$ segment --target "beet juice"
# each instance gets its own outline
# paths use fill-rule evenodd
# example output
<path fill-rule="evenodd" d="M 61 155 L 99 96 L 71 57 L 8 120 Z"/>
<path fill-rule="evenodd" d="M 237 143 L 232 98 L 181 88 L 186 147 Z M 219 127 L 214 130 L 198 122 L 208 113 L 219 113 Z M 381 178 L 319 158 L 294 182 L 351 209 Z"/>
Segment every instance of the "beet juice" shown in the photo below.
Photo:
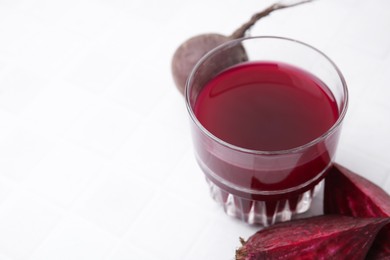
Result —
<path fill-rule="evenodd" d="M 298 147 L 310 142 L 324 134 L 336 121 L 338 117 L 338 107 L 329 89 L 319 79 L 301 69 L 282 63 L 247 62 L 233 67 L 224 71 L 207 83 L 197 98 L 194 110 L 196 116 L 201 124 L 213 135 L 226 142 L 239 147 L 262 151 L 273 151 L 286 150 Z M 252 173 L 248 174 L 248 169 L 240 168 L 223 161 L 210 162 L 221 175 L 238 184 L 247 183 L 246 176 L 255 177 L 251 184 L 251 188 L 266 190 L 283 190 L 300 184 L 315 177 L 297 169 L 293 169 L 287 174 L 282 174 L 266 172 L 256 173 L 249 169 Z M 318 167 L 313 163 L 318 163 L 321 169 L 327 161 L 319 160 L 312 163 L 310 167 Z"/>
<path fill-rule="evenodd" d="M 225 57 L 217 50 L 215 55 L 203 61 L 189 80 L 186 99 L 192 119 L 192 129 L 196 158 L 208 181 L 213 198 L 223 205 L 225 212 L 247 222 L 267 225 L 280 221 L 289 220 L 294 214 L 306 211 L 309 207 L 314 193 L 332 163 L 337 145 L 340 121 L 344 115 L 346 100 L 339 97 L 344 93 L 333 86 L 329 87 L 322 77 L 300 67 L 287 62 L 259 59 L 244 61 L 238 64 L 219 69 L 215 72 L 216 60 Z M 262 40 L 278 41 L 282 39 L 255 39 L 247 41 Z M 324 75 L 333 75 L 327 66 Z M 341 83 L 338 87 L 342 89 Z"/>
<path fill-rule="evenodd" d="M 312 75 L 300 69 L 283 63 L 259 62 L 252 62 L 239 65 L 224 71 L 210 81 L 198 96 L 195 107 L 195 115 L 203 126 L 215 136 L 231 144 L 252 150 L 270 151 L 285 150 L 297 147 L 312 141 L 326 132 L 336 121 L 338 117 L 338 108 L 334 98 L 325 84 Z"/>

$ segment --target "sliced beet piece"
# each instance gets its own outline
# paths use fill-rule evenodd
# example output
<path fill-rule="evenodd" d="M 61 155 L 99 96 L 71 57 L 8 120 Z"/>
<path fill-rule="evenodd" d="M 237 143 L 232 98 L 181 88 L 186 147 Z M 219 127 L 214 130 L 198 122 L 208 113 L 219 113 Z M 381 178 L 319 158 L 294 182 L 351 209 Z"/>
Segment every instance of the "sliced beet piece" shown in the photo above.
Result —
<path fill-rule="evenodd" d="M 325 180 L 324 212 L 326 214 L 333 214 L 335 213 L 358 217 L 390 217 L 390 195 L 385 192 L 385 191 L 375 184 L 340 165 L 335 164 L 330 170 Z"/>
<path fill-rule="evenodd" d="M 324 214 L 340 214 L 357 217 L 390 217 L 390 195 L 385 192 L 385 191 L 375 184 L 340 165 L 336 164 L 329 172 L 325 180 L 324 209 Z M 390 223 L 380 231 L 369 253 L 369 259 L 382 259 L 387 256 L 390 260 Z"/>
<path fill-rule="evenodd" d="M 390 218 L 359 218 L 337 215 L 324 215 L 308 218 L 279 223 L 261 230 L 249 238 L 246 242 L 242 241 L 243 245 L 236 252 L 236 260 L 284 259 L 364 259 L 379 230 L 385 225 L 390 222 Z"/>

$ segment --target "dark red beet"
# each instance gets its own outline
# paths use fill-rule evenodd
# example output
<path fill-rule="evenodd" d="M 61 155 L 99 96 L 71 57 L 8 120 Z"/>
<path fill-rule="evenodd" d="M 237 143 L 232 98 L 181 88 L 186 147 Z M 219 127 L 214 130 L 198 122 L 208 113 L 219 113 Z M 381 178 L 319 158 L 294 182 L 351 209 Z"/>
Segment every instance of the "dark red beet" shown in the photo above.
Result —
<path fill-rule="evenodd" d="M 253 15 L 249 21 L 244 24 L 229 36 L 213 33 L 203 34 L 192 37 L 180 45 L 174 54 L 171 65 L 173 78 L 177 88 L 184 95 L 185 84 L 188 77 L 197 62 L 208 52 L 220 45 L 230 40 L 237 39 L 243 37 L 249 28 L 251 28 L 257 21 L 273 12 L 273 11 L 290 7 L 309 2 L 313 0 L 304 0 L 291 4 L 274 4 L 260 12 Z M 216 62 L 219 64 L 218 69 L 228 67 L 248 59 L 245 50 L 242 46 L 237 46 L 237 48 L 232 48 L 229 54 L 230 59 L 226 62 L 226 56 Z"/>
<path fill-rule="evenodd" d="M 385 225 L 390 222 L 389 218 L 358 218 L 336 215 L 325 215 L 320 216 L 280 223 L 261 230 L 249 238 L 247 242 L 242 241 L 243 246 L 236 251 L 236 260 L 284 259 L 364 259 L 379 230 Z"/>
<path fill-rule="evenodd" d="M 172 71 L 176 86 L 180 92 L 184 95 L 184 91 L 187 78 L 198 61 L 208 52 L 214 48 L 228 41 L 228 37 L 218 34 L 203 34 L 191 38 L 181 45 L 175 52 L 172 62 Z M 197 79 L 204 83 L 206 83 L 211 77 L 215 76 L 218 72 L 238 63 L 249 60 L 248 59 L 246 52 L 242 45 L 238 45 L 228 49 L 222 56 L 214 56 L 213 60 L 208 62 L 207 70 L 205 69 L 198 71 Z"/>
<path fill-rule="evenodd" d="M 357 217 L 384 217 L 390 218 L 390 196 L 378 186 L 368 180 L 337 164 L 329 171 L 325 181 L 324 208 L 324 214 L 340 214 Z M 390 260 L 390 225 L 386 225 L 381 231 L 369 252 L 369 259 L 383 259 L 387 256 Z"/>
<path fill-rule="evenodd" d="M 193 37 L 189 39 L 180 46 L 176 51 L 173 57 L 172 64 L 172 72 L 175 83 L 179 91 L 184 95 L 184 91 L 187 78 L 197 62 L 208 52 L 214 48 L 228 41 L 230 39 L 224 35 L 216 34 L 201 34 Z M 232 52 L 230 56 L 231 62 L 220 61 L 218 65 L 223 69 L 238 63 L 244 61 L 248 60 L 245 50 L 241 47 L 239 48 L 235 48 Z"/>

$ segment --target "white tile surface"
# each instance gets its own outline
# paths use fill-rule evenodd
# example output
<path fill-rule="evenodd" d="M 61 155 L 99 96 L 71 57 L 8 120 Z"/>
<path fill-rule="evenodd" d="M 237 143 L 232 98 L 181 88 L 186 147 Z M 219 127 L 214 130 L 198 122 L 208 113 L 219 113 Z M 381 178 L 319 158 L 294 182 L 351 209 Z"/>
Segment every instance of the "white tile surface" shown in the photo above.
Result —
<path fill-rule="evenodd" d="M 9 260 L 12 259 L 2 254 L 0 254 L 0 260 Z"/>
<path fill-rule="evenodd" d="M 15 189 L 16 184 L 13 182 L 5 178 L 0 178 L 0 204 L 7 199 L 7 198 L 11 192 L 11 191 Z"/>
<path fill-rule="evenodd" d="M 344 36 L 341 42 L 351 46 L 357 46 L 360 50 L 371 54 L 379 59 L 382 59 L 388 55 L 390 50 L 390 41 L 387 28 L 390 26 L 390 22 L 388 16 L 390 6 L 388 1 L 380 0 L 376 0 L 371 2 L 361 1 L 353 13 L 350 14 L 350 18 L 346 22 L 345 29 L 340 31 Z"/>
<path fill-rule="evenodd" d="M 14 130 L 18 124 L 18 117 L 10 112 L 4 110 L 0 110 L 0 116 L 2 119 L 0 122 L 0 136 L 4 138 L 5 137 L 10 135 Z"/>
<path fill-rule="evenodd" d="M 80 194 L 91 181 L 98 176 L 99 171 L 102 166 L 102 157 L 94 152 L 73 144 L 65 142 L 59 142 L 32 170 L 30 175 L 23 180 L 23 185 L 29 189 L 44 197 L 60 206 L 65 207 L 69 206 Z"/>
<path fill-rule="evenodd" d="M 209 216 L 201 212 L 196 205 L 186 201 L 178 194 L 172 194 L 164 191 L 160 191 L 155 198 L 140 215 L 138 219 L 129 230 L 125 238 L 129 240 L 132 244 L 149 251 L 161 259 L 183 259 L 187 252 L 191 247 L 194 241 L 200 234 L 210 220 Z"/>
<path fill-rule="evenodd" d="M 26 128 L 16 124 L 14 130 L 8 135 L 0 137 L 0 162 L 1 168 L 0 175 L 5 176 L 11 179 L 19 181 L 23 180 L 27 176 L 29 175 L 32 169 L 44 156 L 50 152 L 54 144 L 52 140 L 46 138 L 39 133 L 35 132 L 31 129 Z"/>
<path fill-rule="evenodd" d="M 0 89 L 1 93 L 0 100 L 0 106 L 6 110 L 15 113 L 22 111 L 47 85 L 47 81 L 44 77 L 40 77 L 28 70 L 21 68 L 16 67 L 1 77 L 0 82 Z"/>
<path fill-rule="evenodd" d="M 233 258 L 236 248 L 240 245 L 239 238 L 240 237 L 246 238 L 252 234 L 253 234 L 253 229 L 248 226 L 244 226 L 239 222 L 232 219 L 223 219 L 219 216 L 205 226 L 207 227 L 201 234 L 192 246 L 186 255 L 184 259 L 186 260 L 207 259 L 225 259 L 229 260 Z M 224 244 L 226 250 L 215 250 L 215 248 L 219 248 L 220 244 Z M 229 225 L 229 229 L 225 228 Z"/>
<path fill-rule="evenodd" d="M 108 102 L 104 99 L 95 99 L 84 111 L 80 111 L 80 115 L 71 125 L 69 131 L 65 134 L 66 138 L 101 153 L 105 155 L 110 155 L 120 148 L 128 136 L 132 134 L 138 126 L 141 118 L 139 114 L 127 109 L 120 105 L 118 105 Z"/>
<path fill-rule="evenodd" d="M 76 203 L 75 210 L 79 215 L 90 221 L 115 236 L 122 237 L 138 217 L 139 215 L 148 204 L 150 199 L 155 195 L 157 186 L 150 185 L 147 181 L 142 179 L 142 172 L 137 172 L 127 166 L 118 164 L 109 164 L 104 167 L 102 176 L 84 193 Z"/>
<path fill-rule="evenodd" d="M 189 149 L 190 145 L 189 139 L 185 138 L 184 134 L 179 134 L 172 130 L 172 127 L 162 124 L 156 120 L 156 121 L 145 120 L 128 139 L 125 140 L 122 147 L 117 152 L 114 156 L 114 159 L 125 163 L 139 171 L 143 172 L 143 176 L 153 183 L 157 183 L 159 184 L 171 174 L 172 169 L 183 155 L 184 152 Z"/>
<path fill-rule="evenodd" d="M 232 259 L 240 237 L 247 238 L 258 229 L 226 216 L 208 195 L 208 188 L 193 156 L 187 113 L 183 99 L 175 88 L 170 69 L 173 52 L 182 41 L 199 33 L 214 32 L 228 35 L 251 16 L 273 2 L 269 0 L 240 2 L 229 0 L 224 2 L 168 0 L 164 1 L 86 0 L 55 1 L 45 0 L 0 0 L 0 260 L 93 259 L 185 260 L 206 259 L 215 260 Z M 337 161 L 371 180 L 390 193 L 390 104 L 390 69 L 389 1 L 385 0 L 324 0 L 287 10 L 282 10 L 267 17 L 251 29 L 251 35 L 275 35 L 291 37 L 313 44 L 331 57 L 343 72 L 350 88 L 350 103 L 337 154 Z M 310 214 L 316 214 L 321 208 L 320 196 Z"/>
<path fill-rule="evenodd" d="M 65 80 L 71 83 L 86 89 L 92 92 L 100 93 L 111 84 L 114 80 L 122 71 L 126 69 L 127 64 L 120 59 L 116 60 L 106 56 L 104 53 L 92 52 L 83 57 L 79 60 L 77 60 L 72 64 L 72 68 L 69 73 L 65 78 Z"/>
<path fill-rule="evenodd" d="M 47 239 L 39 246 L 30 259 L 34 260 L 43 259 L 57 259 L 61 260 L 74 259 L 94 259 L 98 260 L 105 259 L 115 244 L 116 240 L 89 223 L 76 217 L 70 216 L 66 216 L 47 237 Z"/>
<path fill-rule="evenodd" d="M 0 239 L 0 251 L 12 259 L 27 259 L 31 254 L 42 242 L 48 235 L 60 218 L 60 213 L 50 205 L 39 198 L 31 194 L 21 190 L 16 190 L 1 204 L 0 213 L 0 228 L 1 232 Z"/>
<path fill-rule="evenodd" d="M 31 103 L 28 109 L 24 110 L 21 114 L 24 123 L 37 129 L 45 134 L 45 136 L 52 136 L 54 139 L 65 135 L 74 122 L 86 109 L 99 101 L 97 95 L 91 95 L 88 91 L 70 84 L 53 80 L 49 82 L 49 87 L 39 93 Z"/>
<path fill-rule="evenodd" d="M 108 257 L 107 259 L 114 260 L 126 260 L 130 259 L 145 260 L 153 260 L 156 258 L 148 250 L 136 248 L 131 243 L 127 241 L 123 241 L 123 242 L 118 248 L 114 250 L 113 254 Z"/>

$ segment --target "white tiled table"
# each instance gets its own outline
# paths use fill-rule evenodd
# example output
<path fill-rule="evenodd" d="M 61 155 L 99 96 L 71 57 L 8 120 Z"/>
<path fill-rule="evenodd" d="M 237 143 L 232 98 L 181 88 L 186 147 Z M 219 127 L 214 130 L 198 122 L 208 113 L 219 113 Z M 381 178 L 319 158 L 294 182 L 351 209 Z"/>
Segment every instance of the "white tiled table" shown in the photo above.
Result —
<path fill-rule="evenodd" d="M 176 47 L 187 38 L 199 33 L 210 32 L 230 33 L 254 13 L 269 5 L 272 1 L 140 0 L 69 0 L 65 1 L 35 0 L 0 0 L 0 260 L 45 259 L 81 259 L 194 260 L 231 260 L 239 243 L 238 236 L 247 237 L 258 229 L 226 216 L 208 195 L 208 189 L 201 173 L 194 160 L 184 101 L 175 88 L 170 73 L 170 60 Z M 257 24 L 251 31 L 251 35 L 277 35 L 295 38 L 316 46 L 330 56 L 344 73 L 350 89 L 350 104 L 337 155 L 337 161 L 373 181 L 390 193 L 390 2 L 386 0 L 319 0 L 311 4 L 275 13 Z M 310 215 L 320 213 L 321 201 L 319 196 Z"/>

